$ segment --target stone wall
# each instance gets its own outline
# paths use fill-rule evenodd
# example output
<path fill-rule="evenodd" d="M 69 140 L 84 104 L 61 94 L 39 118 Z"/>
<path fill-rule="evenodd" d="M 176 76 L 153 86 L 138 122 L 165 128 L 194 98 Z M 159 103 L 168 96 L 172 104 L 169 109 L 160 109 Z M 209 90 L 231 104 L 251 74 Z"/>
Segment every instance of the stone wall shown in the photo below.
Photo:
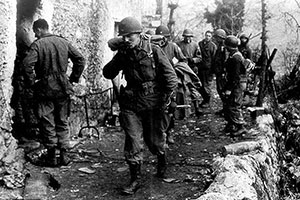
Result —
<path fill-rule="evenodd" d="M 12 137 L 11 130 L 11 124 L 13 112 L 10 106 L 10 100 L 12 92 L 11 79 L 13 73 L 15 56 L 16 54 L 16 1 L 6 0 L 1 0 L 0 15 L 0 47 L 1 51 L 0 56 L 0 115 L 0 178 L 8 187 L 13 188 L 22 186 L 24 177 L 21 173 L 23 169 L 23 165 L 24 161 L 23 156 L 23 152 L 21 149 L 17 149 L 17 141 Z M 1 197 L 2 193 L 0 195 L 0 199 L 4 199 Z"/>
<path fill-rule="evenodd" d="M 224 157 L 215 158 L 214 169 L 215 178 L 213 182 L 205 192 L 206 193 L 196 200 L 274 200 L 279 199 L 279 195 L 277 187 L 277 184 L 279 180 L 278 158 L 276 144 L 276 133 L 273 127 L 274 122 L 271 115 L 264 115 L 257 118 L 257 127 L 252 129 L 251 130 L 248 136 L 252 135 L 252 139 L 244 142 L 233 144 L 223 149 L 222 153 Z"/>

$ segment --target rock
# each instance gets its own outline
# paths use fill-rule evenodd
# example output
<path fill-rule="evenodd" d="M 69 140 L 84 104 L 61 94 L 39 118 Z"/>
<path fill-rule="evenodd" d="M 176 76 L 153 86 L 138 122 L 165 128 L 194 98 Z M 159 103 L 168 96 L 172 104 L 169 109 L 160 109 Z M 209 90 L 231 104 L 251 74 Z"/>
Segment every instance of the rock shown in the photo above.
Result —
<path fill-rule="evenodd" d="M 17 146 L 18 148 L 17 141 L 14 139 L 13 138 L 10 142 L 8 148 L 7 146 L 7 151 L 6 151 L 3 159 L 2 160 L 5 164 L 9 164 L 13 162 L 16 156 L 16 152 Z"/>
<path fill-rule="evenodd" d="M 212 192 L 214 193 L 208 193 L 204 195 L 199 198 L 195 199 L 198 200 L 232 200 L 232 198 L 228 197 L 227 198 L 224 194 L 216 193 Z"/>
<path fill-rule="evenodd" d="M 92 174 L 95 173 L 95 170 L 90 169 L 87 167 L 81 167 L 83 168 L 79 168 L 78 171 L 83 172 L 88 174 Z"/>
<path fill-rule="evenodd" d="M 1 134 L 0 137 L 0 160 L 2 160 L 2 158 L 3 158 L 6 151 L 7 151 L 7 147 L 5 145 L 5 140 Z"/>
<path fill-rule="evenodd" d="M 222 148 L 222 152 L 221 152 L 223 156 L 226 156 L 228 154 L 236 155 L 245 153 L 246 152 L 254 151 L 255 150 L 260 149 L 261 145 L 259 142 L 255 141 L 244 141 L 246 142 L 241 142 L 227 145 L 223 147 Z"/>

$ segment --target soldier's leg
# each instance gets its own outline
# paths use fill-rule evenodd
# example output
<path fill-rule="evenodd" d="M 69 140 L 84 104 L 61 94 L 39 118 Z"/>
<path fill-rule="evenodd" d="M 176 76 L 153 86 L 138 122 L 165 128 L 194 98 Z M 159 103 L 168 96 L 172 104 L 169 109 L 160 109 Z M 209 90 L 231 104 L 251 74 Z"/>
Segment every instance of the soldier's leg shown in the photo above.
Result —
<path fill-rule="evenodd" d="M 219 96 L 222 102 L 222 106 L 221 110 L 217 111 L 216 114 L 219 115 L 223 116 L 224 114 L 224 102 L 226 101 L 225 97 L 223 93 L 223 89 L 225 84 L 225 79 L 222 74 L 216 74 L 216 89 Z"/>
<path fill-rule="evenodd" d="M 41 133 L 44 146 L 47 148 L 48 154 L 47 163 L 48 165 L 53 167 L 57 166 L 57 163 L 55 155 L 55 150 L 57 145 L 58 139 L 56 134 L 54 116 L 54 104 L 52 101 L 48 100 L 43 100 L 38 103 L 38 113 L 40 121 L 40 131 Z"/>
<path fill-rule="evenodd" d="M 246 130 L 244 126 L 245 124 L 245 123 L 242 112 L 242 108 L 243 92 L 241 88 L 238 88 L 234 90 L 232 96 L 232 100 L 229 107 L 230 113 L 230 119 L 234 125 L 236 130 L 232 131 L 232 136 L 237 136 L 242 134 L 247 131 Z"/>
<path fill-rule="evenodd" d="M 152 154 L 157 155 L 157 172 L 156 176 L 161 178 L 164 177 L 166 169 L 166 154 L 165 149 L 166 145 L 165 134 L 162 128 L 161 127 L 161 122 L 163 114 L 161 109 L 158 109 L 154 110 L 148 111 L 143 114 L 143 124 L 144 132 L 143 134 L 145 142 L 149 149 Z"/>
<path fill-rule="evenodd" d="M 67 155 L 67 152 L 69 148 L 70 137 L 69 133 L 68 122 L 69 113 L 70 105 L 70 99 L 68 98 L 63 98 L 65 99 L 60 99 L 56 100 L 55 105 L 55 119 L 56 131 L 58 139 L 58 144 L 57 144 L 60 150 L 60 164 L 63 165 L 67 165 L 71 162 Z"/>
<path fill-rule="evenodd" d="M 190 91 L 191 97 L 192 103 L 193 101 L 195 111 L 195 115 L 198 117 L 202 115 L 203 113 L 200 109 L 200 101 L 201 95 L 198 90 L 194 87 L 190 85 L 188 85 Z"/>
<path fill-rule="evenodd" d="M 200 70 L 199 73 L 199 77 L 202 84 L 202 86 L 199 91 L 203 99 L 203 100 L 200 105 L 200 107 L 206 108 L 210 107 L 209 106 L 211 95 L 210 77 L 209 70 Z"/>
<path fill-rule="evenodd" d="M 144 151 L 142 132 L 143 134 L 142 119 L 137 113 L 129 110 L 121 110 L 119 117 L 120 123 L 125 133 L 125 144 L 124 149 L 125 159 L 129 166 L 131 179 L 129 185 L 124 187 L 122 192 L 130 195 L 134 194 L 139 187 L 140 187 L 139 178 L 141 166 L 143 158 L 143 149 Z"/>

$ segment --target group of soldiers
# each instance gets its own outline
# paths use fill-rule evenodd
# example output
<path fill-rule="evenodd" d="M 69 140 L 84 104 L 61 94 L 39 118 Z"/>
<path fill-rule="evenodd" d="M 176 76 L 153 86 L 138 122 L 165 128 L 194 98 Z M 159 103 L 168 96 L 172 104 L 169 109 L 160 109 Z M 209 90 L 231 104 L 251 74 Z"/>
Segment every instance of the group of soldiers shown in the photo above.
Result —
<path fill-rule="evenodd" d="M 151 31 L 143 32 L 140 22 L 132 17 L 126 17 L 119 23 L 119 36 L 108 41 L 108 46 L 116 53 L 112 60 L 103 67 L 103 76 L 109 79 L 113 79 L 122 71 L 127 85 L 122 85 L 118 97 L 120 108 L 119 121 L 125 133 L 125 145 L 124 149 L 125 159 L 129 166 L 131 178 L 129 184 L 123 188 L 122 192 L 126 194 L 134 194 L 140 185 L 139 180 L 143 156 L 144 142 L 152 154 L 157 155 L 157 177 L 164 178 L 166 170 L 166 144 L 175 143 L 170 133 L 174 125 L 174 114 L 178 108 L 186 103 L 185 94 L 190 93 L 196 116 L 203 116 L 203 109 L 210 107 L 211 93 L 211 84 L 215 74 L 217 90 L 223 104 L 222 109 L 217 114 L 223 115 L 227 123 L 224 131 L 235 137 L 246 133 L 245 124 L 242 113 L 242 103 L 247 77 L 246 61 L 251 59 L 251 51 L 247 44 L 250 38 L 243 34 L 239 38 L 233 35 L 227 35 L 223 29 L 218 29 L 214 32 L 206 31 L 204 39 L 198 43 L 193 41 L 193 33 L 191 29 L 185 29 L 182 35 L 184 39 L 176 43 L 171 41 L 169 28 L 162 25 L 156 28 L 155 32 Z"/>
<path fill-rule="evenodd" d="M 181 84 L 188 88 L 194 105 L 195 115 L 199 116 L 203 115 L 205 109 L 210 107 L 211 91 L 211 86 L 214 75 L 216 78 L 216 84 L 218 93 L 222 101 L 223 105 L 222 109 L 215 113 L 219 115 L 224 116 L 228 123 L 224 130 L 233 136 L 239 135 L 245 132 L 244 125 L 244 121 L 241 112 L 241 106 L 243 102 L 243 98 L 247 83 L 247 67 L 252 61 L 252 51 L 248 44 L 250 35 L 242 34 L 238 37 L 231 35 L 227 35 L 223 29 L 218 29 L 215 31 L 206 31 L 204 39 L 198 42 L 193 41 L 194 34 L 191 29 L 185 29 L 182 34 L 183 39 L 176 43 L 170 41 L 170 32 L 167 26 L 162 25 L 156 28 L 155 35 L 152 35 L 153 38 L 157 38 L 157 35 L 161 35 L 164 42 L 160 42 L 156 39 L 155 40 L 166 54 L 177 74 L 180 80 L 176 92 L 176 104 L 181 105 L 186 103 L 185 96 L 186 91 L 182 91 Z M 170 145 L 175 142 L 170 132 L 173 122 L 166 131 L 167 137 L 167 141 Z M 179 76 L 185 73 L 185 77 Z M 178 62 L 174 63 L 174 58 Z M 151 34 L 149 31 L 145 34 Z M 184 72 L 181 71 L 184 67 Z"/>
<path fill-rule="evenodd" d="M 144 33 L 140 22 L 132 17 L 126 17 L 119 23 L 119 36 L 108 41 L 108 46 L 117 53 L 103 68 L 103 76 L 108 79 L 114 79 L 122 71 L 127 85 L 122 85 L 117 96 L 120 107 L 119 120 L 125 134 L 124 156 L 129 166 L 131 178 L 129 184 L 123 188 L 122 192 L 126 194 L 134 194 L 140 185 L 141 167 L 143 159 L 144 143 L 148 147 L 151 153 L 157 156 L 157 178 L 164 178 L 167 166 L 166 155 L 166 144 L 175 143 L 170 131 L 174 128 L 175 114 L 179 107 L 186 104 L 186 93 L 190 94 L 196 117 L 203 115 L 203 110 L 210 107 L 211 93 L 211 84 L 215 75 L 218 94 L 223 104 L 222 109 L 216 113 L 223 115 L 227 123 L 225 131 L 234 137 L 246 133 L 245 124 L 241 110 L 242 103 L 247 77 L 246 60 L 251 58 L 251 51 L 248 46 L 249 37 L 242 34 L 239 38 L 233 35 L 227 35 L 223 29 L 205 32 L 205 38 L 198 43 L 192 40 L 194 36 L 191 29 L 185 29 L 182 35 L 184 39 L 176 43 L 171 41 L 169 29 L 163 25 L 156 28 L 155 33 Z M 40 133 L 43 137 L 43 142 L 47 149 L 49 166 L 67 165 L 70 161 L 66 157 L 69 139 L 68 126 L 68 120 L 70 100 L 70 82 L 78 82 L 84 68 L 85 58 L 65 39 L 49 33 L 48 24 L 45 20 L 39 19 L 33 25 L 33 30 L 37 39 L 28 47 L 28 52 L 16 61 L 16 67 L 22 69 L 21 71 L 16 70 L 13 81 L 15 92 L 12 101 L 12 106 L 16 112 L 14 123 L 16 132 L 26 131 L 36 136 L 35 127 L 40 127 Z M 29 112 L 25 110 L 25 96 L 30 97 L 31 103 L 37 102 L 39 123 L 33 109 Z M 69 58 L 73 63 L 73 70 L 71 75 L 67 80 L 66 73 Z M 60 159 L 58 164 L 55 156 L 57 147 L 60 151 Z M 28 90 L 24 89 L 23 83 L 29 85 Z M 54 50 L 59 48 L 59 54 Z M 30 118 L 35 120 L 29 123 Z M 57 56 L 53 61 L 52 56 Z M 35 106 L 31 105 L 28 109 Z M 181 117 L 185 116 L 181 113 Z"/>

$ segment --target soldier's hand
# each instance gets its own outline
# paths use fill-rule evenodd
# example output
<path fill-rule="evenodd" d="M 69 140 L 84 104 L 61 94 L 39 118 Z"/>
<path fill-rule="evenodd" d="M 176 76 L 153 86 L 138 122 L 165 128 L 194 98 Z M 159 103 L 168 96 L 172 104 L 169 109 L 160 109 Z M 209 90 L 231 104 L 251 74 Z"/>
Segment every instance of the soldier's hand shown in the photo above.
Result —
<path fill-rule="evenodd" d="M 119 38 L 113 38 L 108 41 L 108 45 L 111 50 L 114 51 L 118 50 L 124 47 L 125 45 L 123 39 L 118 37 Z"/>

